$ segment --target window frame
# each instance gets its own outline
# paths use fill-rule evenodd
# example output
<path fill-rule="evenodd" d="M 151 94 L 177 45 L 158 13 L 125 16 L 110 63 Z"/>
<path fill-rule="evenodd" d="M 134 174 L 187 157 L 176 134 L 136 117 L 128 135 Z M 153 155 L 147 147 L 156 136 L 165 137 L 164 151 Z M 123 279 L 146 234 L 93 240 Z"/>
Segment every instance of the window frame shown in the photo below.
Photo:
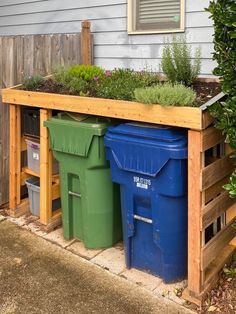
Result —
<path fill-rule="evenodd" d="M 154 29 L 146 30 L 137 30 L 135 29 L 136 17 L 136 4 L 137 0 L 127 0 L 127 24 L 128 34 L 153 34 L 172 33 L 177 33 L 184 32 L 185 30 L 185 0 L 180 0 L 180 27 L 176 29 L 162 29 L 152 30 Z"/>

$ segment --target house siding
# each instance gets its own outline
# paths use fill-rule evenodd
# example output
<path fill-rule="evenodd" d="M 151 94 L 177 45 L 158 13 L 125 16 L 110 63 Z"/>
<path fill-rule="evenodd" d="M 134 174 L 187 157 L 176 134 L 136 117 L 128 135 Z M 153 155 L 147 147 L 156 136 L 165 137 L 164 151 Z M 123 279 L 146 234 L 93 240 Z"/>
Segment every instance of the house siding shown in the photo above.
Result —
<path fill-rule="evenodd" d="M 137 70 L 146 68 L 155 71 L 159 71 L 163 45 L 163 42 L 171 36 L 170 34 L 127 35 L 127 0 L 80 0 L 82 1 L 71 0 L 0 0 L 0 35 L 42 34 L 55 33 L 70 33 L 79 32 L 81 28 L 81 21 L 87 19 L 91 21 L 94 38 L 94 60 L 95 64 L 111 69 L 117 67 L 128 67 Z M 185 28 L 185 32 L 188 44 L 191 44 L 193 48 L 200 46 L 202 51 L 202 64 L 201 75 L 211 75 L 215 64 L 211 59 L 213 48 L 212 38 L 213 32 L 213 27 L 208 13 L 203 10 L 209 4 L 209 0 L 186 0 Z"/>

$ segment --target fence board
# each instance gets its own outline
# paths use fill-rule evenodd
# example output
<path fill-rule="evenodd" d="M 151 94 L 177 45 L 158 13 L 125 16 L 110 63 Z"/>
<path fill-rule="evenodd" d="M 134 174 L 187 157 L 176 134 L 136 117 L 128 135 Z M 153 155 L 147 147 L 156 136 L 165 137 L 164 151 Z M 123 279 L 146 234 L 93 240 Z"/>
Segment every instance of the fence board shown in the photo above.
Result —
<path fill-rule="evenodd" d="M 83 58 L 92 62 L 92 41 L 88 39 L 89 34 L 88 25 L 89 24 L 85 23 L 86 29 L 86 37 L 82 45 L 80 33 L 72 34 L 60 34 L 38 35 L 6 36 L 0 38 L 0 88 L 8 87 L 21 83 L 24 77 L 36 74 L 46 75 L 51 74 L 52 66 L 61 64 L 66 65 L 81 63 L 84 61 L 80 58 L 80 51 L 83 46 Z M 9 113 L 8 106 L 2 105 L 1 100 L 0 101 L 0 205 L 8 202 L 8 198 L 9 156 Z M 86 53 L 90 54 L 86 57 Z"/>

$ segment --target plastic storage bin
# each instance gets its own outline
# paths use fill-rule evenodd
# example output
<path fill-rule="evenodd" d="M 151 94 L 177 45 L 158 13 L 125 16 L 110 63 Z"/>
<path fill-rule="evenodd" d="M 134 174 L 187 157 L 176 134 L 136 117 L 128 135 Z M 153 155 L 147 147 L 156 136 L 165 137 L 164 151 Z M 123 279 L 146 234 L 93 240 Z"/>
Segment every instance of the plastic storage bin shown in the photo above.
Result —
<path fill-rule="evenodd" d="M 112 183 L 110 172 L 109 162 L 106 160 L 104 142 L 104 135 L 109 124 L 108 120 L 95 117 L 89 117 L 78 115 L 65 114 L 60 115 L 45 122 L 50 131 L 51 144 L 55 157 L 60 163 L 61 192 L 62 200 L 62 213 L 64 236 L 67 239 L 75 237 L 83 241 L 86 247 L 92 249 L 112 246 L 122 238 L 119 186 Z"/>
<path fill-rule="evenodd" d="M 26 180 L 26 184 L 28 189 L 29 202 L 30 206 L 30 210 L 32 214 L 32 215 L 39 216 L 40 216 L 40 182 L 39 178 L 35 177 L 33 177 L 31 178 Z M 60 198 L 52 201 L 52 210 L 56 210 L 60 208 L 61 206 L 61 202 Z"/>
<path fill-rule="evenodd" d="M 23 120 L 22 118 L 23 124 L 22 126 L 23 130 L 23 134 L 27 136 L 33 137 L 37 137 L 37 139 L 40 135 L 40 114 L 39 109 L 25 108 L 24 107 L 22 112 Z"/>
<path fill-rule="evenodd" d="M 27 164 L 28 168 L 38 174 L 40 174 L 40 142 L 32 139 L 26 139 L 27 147 Z M 59 173 L 59 166 L 57 161 L 55 160 L 54 159 L 53 164 L 52 173 L 55 174 Z"/>
<path fill-rule="evenodd" d="M 105 143 L 107 150 L 107 157 L 110 161 L 113 182 L 120 183 L 126 263 L 127 267 L 132 267 L 152 273 L 163 278 L 165 282 L 173 282 L 185 278 L 187 270 L 187 141 L 185 132 L 170 128 L 135 124 L 123 124 L 109 129 L 105 137 Z"/>

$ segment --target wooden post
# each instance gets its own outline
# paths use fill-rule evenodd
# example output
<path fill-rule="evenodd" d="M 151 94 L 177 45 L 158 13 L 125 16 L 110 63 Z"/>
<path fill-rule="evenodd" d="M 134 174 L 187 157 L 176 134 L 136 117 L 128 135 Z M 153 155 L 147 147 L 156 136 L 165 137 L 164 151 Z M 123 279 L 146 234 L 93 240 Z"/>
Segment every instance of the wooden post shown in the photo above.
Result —
<path fill-rule="evenodd" d="M 92 36 L 90 30 L 91 23 L 88 21 L 83 21 L 82 24 L 82 28 L 80 38 L 80 56 L 81 64 L 89 65 L 92 64 Z"/>
<path fill-rule="evenodd" d="M 40 223 L 47 225 L 52 216 L 52 153 L 49 146 L 49 133 L 47 128 L 43 125 L 45 121 L 51 117 L 51 110 L 40 109 Z"/>
<path fill-rule="evenodd" d="M 21 197 L 21 190 L 20 192 L 21 183 L 20 185 L 21 179 L 21 113 L 20 106 L 10 105 L 10 156 L 9 169 L 10 173 L 9 182 L 9 207 L 12 214 L 14 214 L 17 207 L 20 203 Z"/>
<path fill-rule="evenodd" d="M 189 292 L 194 292 L 199 295 L 201 291 L 201 248 L 202 244 L 201 223 L 200 225 L 202 203 L 201 182 L 200 182 L 202 167 L 201 138 L 201 132 L 189 130 L 188 133 L 188 288 Z"/>

